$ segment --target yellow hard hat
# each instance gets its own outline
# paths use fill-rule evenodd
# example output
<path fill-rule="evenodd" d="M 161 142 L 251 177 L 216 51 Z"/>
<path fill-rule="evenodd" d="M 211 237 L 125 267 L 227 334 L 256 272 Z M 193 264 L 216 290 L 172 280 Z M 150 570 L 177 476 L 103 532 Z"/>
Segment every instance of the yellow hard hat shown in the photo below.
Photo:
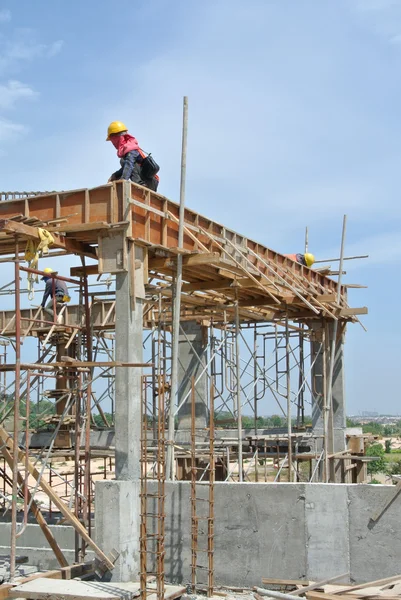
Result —
<path fill-rule="evenodd" d="M 111 123 L 110 124 L 107 131 L 107 136 L 106 141 L 110 141 L 110 135 L 111 135 L 123 132 L 123 131 L 127 131 L 128 128 L 122 122 L 118 121 L 115 121 Z"/>
<path fill-rule="evenodd" d="M 43 271 L 45 275 L 42 278 L 43 280 L 46 275 L 50 275 L 50 274 L 54 273 L 53 269 L 49 267 L 46 267 Z"/>
<path fill-rule="evenodd" d="M 315 258 L 313 254 L 309 253 L 305 253 L 304 256 L 305 261 L 307 266 L 310 267 L 314 264 L 315 260 Z"/>

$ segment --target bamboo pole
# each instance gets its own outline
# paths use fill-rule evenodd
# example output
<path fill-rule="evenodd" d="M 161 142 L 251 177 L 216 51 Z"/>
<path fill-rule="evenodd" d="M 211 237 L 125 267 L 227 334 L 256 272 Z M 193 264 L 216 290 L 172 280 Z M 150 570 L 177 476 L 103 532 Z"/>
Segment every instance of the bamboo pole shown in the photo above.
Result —
<path fill-rule="evenodd" d="M 16 558 L 17 517 L 18 483 L 18 442 L 19 428 L 20 406 L 20 388 L 21 366 L 21 322 L 20 299 L 20 274 L 19 251 L 18 237 L 16 237 L 15 250 L 15 312 L 16 320 L 15 365 L 15 387 L 14 404 L 13 437 L 12 489 L 11 531 L 10 552 L 10 578 L 11 582 L 15 580 Z"/>
<path fill-rule="evenodd" d="M 168 431 L 167 466 L 167 479 L 174 480 L 174 418 L 175 414 L 174 407 L 177 402 L 178 386 L 178 360 L 180 317 L 181 303 L 182 277 L 182 254 L 178 252 L 177 259 L 177 267 L 172 301 L 173 305 L 172 346 L 171 384 Z M 185 204 L 186 169 L 187 147 L 188 107 L 188 98 L 185 96 L 183 100 L 183 117 L 182 140 L 181 169 L 180 196 L 178 235 L 178 248 L 183 248 L 184 226 Z"/>
<path fill-rule="evenodd" d="M 236 368 L 235 374 L 236 384 L 236 394 L 237 424 L 238 446 L 238 481 L 243 482 L 243 464 L 242 441 L 242 418 L 241 395 L 240 361 L 240 327 L 239 310 L 238 299 L 236 299 L 235 306 L 235 346 Z"/>

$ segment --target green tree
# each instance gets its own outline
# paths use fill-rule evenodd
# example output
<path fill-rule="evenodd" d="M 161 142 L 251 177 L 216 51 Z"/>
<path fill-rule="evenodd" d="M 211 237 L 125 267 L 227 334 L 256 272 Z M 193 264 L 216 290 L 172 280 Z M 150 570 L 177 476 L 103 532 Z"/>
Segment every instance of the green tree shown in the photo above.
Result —
<path fill-rule="evenodd" d="M 372 422 L 363 425 L 363 433 L 371 433 L 374 435 L 383 435 L 384 428 L 382 424 L 376 422 Z"/>
<path fill-rule="evenodd" d="M 395 433 L 395 429 L 393 426 L 389 425 L 385 425 L 383 429 L 383 435 L 387 437 L 388 437 L 394 434 Z"/>
<path fill-rule="evenodd" d="M 391 449 L 392 441 L 391 439 L 387 439 L 386 441 L 385 439 L 385 453 L 391 453 Z"/>
<path fill-rule="evenodd" d="M 357 421 L 353 420 L 348 417 L 346 419 L 346 426 L 349 427 L 359 427 L 362 425 Z"/>
<path fill-rule="evenodd" d="M 381 473 L 386 471 L 386 462 L 384 456 L 384 450 L 381 444 L 373 444 L 366 449 L 366 455 L 369 456 L 377 457 L 377 459 L 372 461 L 368 463 L 367 468 L 368 474 L 372 475 L 374 474 Z"/>
<path fill-rule="evenodd" d="M 252 429 L 254 426 L 254 422 L 255 424 L 254 418 L 247 416 L 243 416 L 242 419 L 242 427 L 245 429 Z"/>
<path fill-rule="evenodd" d="M 387 473 L 390 475 L 401 475 L 401 459 L 390 464 L 387 470 Z"/>
<path fill-rule="evenodd" d="M 281 427 L 283 423 L 283 419 L 278 415 L 272 415 L 271 419 L 271 423 L 273 427 Z"/>
<path fill-rule="evenodd" d="M 93 414 L 93 418 L 97 427 L 103 428 L 107 427 L 106 426 L 103 419 L 100 414 Z M 107 412 L 104 413 L 104 414 L 108 422 L 110 427 L 111 427 L 113 421 L 112 418 L 112 414 Z"/>
<path fill-rule="evenodd" d="M 55 408 L 55 404 L 48 400 L 43 399 L 36 403 L 31 402 L 30 408 L 29 425 L 31 429 L 40 429 L 48 426 L 43 419 L 43 417 L 55 414 L 56 410 Z M 26 408 L 27 407 L 23 406 L 21 412 L 24 417 L 26 414 Z"/>

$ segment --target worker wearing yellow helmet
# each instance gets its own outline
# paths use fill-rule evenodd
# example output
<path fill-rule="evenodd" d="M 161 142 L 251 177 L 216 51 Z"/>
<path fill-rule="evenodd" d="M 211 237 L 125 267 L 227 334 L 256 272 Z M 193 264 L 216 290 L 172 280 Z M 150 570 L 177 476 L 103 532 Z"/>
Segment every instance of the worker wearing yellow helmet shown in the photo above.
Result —
<path fill-rule="evenodd" d="M 159 181 L 158 175 L 159 167 L 151 155 L 146 155 L 140 147 L 138 142 L 135 137 L 129 134 L 126 125 L 119 121 L 115 121 L 109 124 L 106 141 L 111 141 L 117 151 L 117 155 L 120 159 L 121 168 L 110 176 L 109 182 L 120 180 L 130 180 L 137 184 L 142 185 L 156 192 Z"/>
<path fill-rule="evenodd" d="M 315 258 L 313 254 L 309 253 L 306 253 L 302 254 L 298 253 L 296 254 L 285 254 L 286 257 L 297 262 L 302 265 L 310 268 L 314 263 L 315 262 Z"/>
<path fill-rule="evenodd" d="M 47 313 L 51 315 L 53 321 L 54 320 L 53 299 L 54 298 L 58 307 L 62 306 L 65 302 L 69 302 L 70 298 L 68 294 L 68 290 L 65 282 L 55 277 L 58 274 L 52 268 L 46 267 L 43 272 L 44 274 L 42 279 L 45 283 L 45 289 L 41 305 Z M 50 299 L 49 303 L 46 306 L 46 302 L 49 297 Z M 59 323 L 60 318 L 56 319 Z"/>

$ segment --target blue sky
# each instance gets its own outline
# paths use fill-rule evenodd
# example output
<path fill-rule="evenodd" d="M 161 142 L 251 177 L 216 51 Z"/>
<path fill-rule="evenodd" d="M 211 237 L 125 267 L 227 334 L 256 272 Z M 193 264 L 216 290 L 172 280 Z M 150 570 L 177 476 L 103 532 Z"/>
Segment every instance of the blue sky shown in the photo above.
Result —
<path fill-rule="evenodd" d="M 296 252 L 303 249 L 305 225 L 309 225 L 310 248 L 318 258 L 338 255 L 343 213 L 348 214 L 347 254 L 370 254 L 370 259 L 347 265 L 346 281 L 370 286 L 349 294 L 352 306 L 368 305 L 370 314 L 362 319 L 369 330 L 366 334 L 359 325 L 349 326 L 346 347 L 348 412 L 371 410 L 400 413 L 399 375 L 401 326 L 398 317 L 401 250 L 400 156 L 401 124 L 401 2 L 394 0 L 338 0 L 331 2 L 300 0 L 203 0 L 151 0 L 117 4 L 103 0 L 78 1 L 0 0 L 0 188 L 4 190 L 40 190 L 91 187 L 104 183 L 118 166 L 113 147 L 104 141 L 109 121 L 124 120 L 145 149 L 151 150 L 161 166 L 160 193 L 178 200 L 182 96 L 189 95 L 189 125 L 187 203 L 190 207 L 281 252 Z"/>

